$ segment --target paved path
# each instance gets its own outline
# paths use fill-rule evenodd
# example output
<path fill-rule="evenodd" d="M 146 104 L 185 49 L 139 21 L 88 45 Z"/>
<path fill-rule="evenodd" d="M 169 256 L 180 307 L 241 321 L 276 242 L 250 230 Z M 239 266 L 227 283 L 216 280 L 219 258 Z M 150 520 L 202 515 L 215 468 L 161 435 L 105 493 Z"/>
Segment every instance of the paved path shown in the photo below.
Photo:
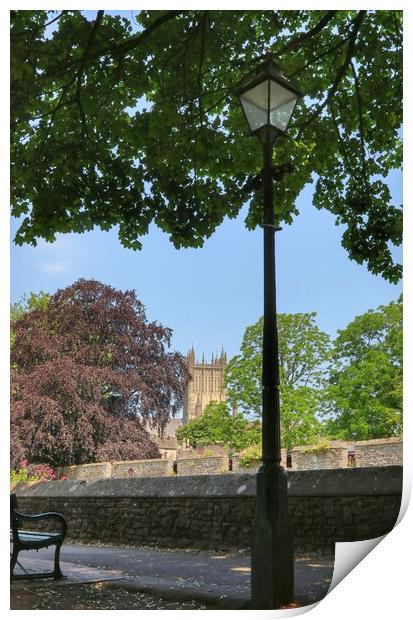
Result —
<path fill-rule="evenodd" d="M 62 585 L 66 583 L 121 579 L 127 586 L 143 592 L 147 592 L 175 600 L 186 600 L 193 599 L 218 603 L 224 608 L 235 609 L 248 607 L 250 592 L 250 556 L 246 553 L 178 551 L 140 548 L 79 545 L 65 544 L 62 549 L 61 556 L 62 569 L 68 578 Z M 332 558 L 317 559 L 313 556 L 296 558 L 295 567 L 295 587 L 296 603 L 300 605 L 308 605 L 322 599 L 328 591 L 333 571 L 334 562 Z M 44 549 L 37 552 L 20 552 L 19 559 L 28 570 L 49 570 L 48 560 L 52 558 L 53 549 Z"/>

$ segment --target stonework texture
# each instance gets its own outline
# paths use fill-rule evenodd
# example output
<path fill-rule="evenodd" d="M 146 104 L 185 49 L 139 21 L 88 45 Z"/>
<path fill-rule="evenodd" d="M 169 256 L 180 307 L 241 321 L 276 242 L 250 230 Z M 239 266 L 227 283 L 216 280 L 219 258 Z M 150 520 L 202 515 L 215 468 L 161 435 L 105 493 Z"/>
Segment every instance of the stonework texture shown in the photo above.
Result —
<path fill-rule="evenodd" d="M 205 474 L 223 473 L 228 471 L 228 456 L 213 456 L 211 457 L 200 457 L 177 459 L 176 463 L 177 475 L 182 476 Z"/>
<path fill-rule="evenodd" d="M 112 478 L 143 477 L 155 477 L 173 475 L 173 461 L 165 459 L 152 459 L 148 460 L 122 461 L 116 461 L 112 463 Z"/>
<path fill-rule="evenodd" d="M 101 462 L 99 463 L 95 463 L 79 465 L 57 467 L 56 471 L 58 478 L 63 476 L 70 480 L 98 480 L 112 477 L 112 464 L 109 462 Z"/>
<path fill-rule="evenodd" d="M 60 481 L 18 485 L 17 490 L 20 511 L 31 514 L 48 511 L 61 512 L 69 521 L 68 539 L 73 541 L 95 543 L 160 546 L 164 547 L 220 550 L 229 549 L 248 549 L 250 545 L 252 522 L 255 510 L 255 475 L 228 474 L 224 475 L 121 480 L 103 480 L 96 482 L 82 482 Z M 398 466 L 339 470 L 289 472 L 289 510 L 296 552 L 334 553 L 334 542 L 375 538 L 389 532 L 396 522 L 400 506 L 402 481 L 402 468 Z"/>
<path fill-rule="evenodd" d="M 205 474 L 223 473 L 229 470 L 229 459 L 220 447 L 208 446 L 209 451 L 214 456 L 202 456 L 202 451 L 184 451 L 173 459 L 166 453 L 162 459 L 150 459 L 138 461 L 125 461 L 97 463 L 73 466 L 57 467 L 58 477 L 64 476 L 72 480 L 96 480 L 110 478 L 170 476 L 175 474 L 179 476 Z M 353 464 L 357 467 L 396 465 L 402 465 L 403 447 L 401 438 L 381 439 L 355 442 L 351 445 L 347 442 L 330 441 L 328 448 L 320 450 L 313 446 L 303 446 L 294 448 L 291 453 L 292 470 L 317 470 L 341 468 L 347 468 L 349 464 L 348 458 L 349 450 L 354 451 L 355 459 Z M 254 473 L 258 470 L 260 462 L 248 468 L 240 467 L 238 456 L 232 456 L 232 472 Z M 286 449 L 281 449 L 281 465 L 286 469 Z"/>
<path fill-rule="evenodd" d="M 401 465 L 403 461 L 403 443 L 401 438 L 389 438 L 385 439 L 381 439 L 355 442 L 354 446 L 356 467 L 378 466 L 389 465 Z"/>
<path fill-rule="evenodd" d="M 348 466 L 348 449 L 346 444 L 337 442 L 329 442 L 329 447 L 325 449 L 318 449 L 314 446 L 294 447 L 291 452 L 292 458 L 292 468 L 300 470 L 303 469 L 330 469 Z"/>
<path fill-rule="evenodd" d="M 201 363 L 195 361 L 195 353 L 193 348 L 188 352 L 187 359 L 188 369 L 191 377 L 187 384 L 184 401 L 183 414 L 183 424 L 202 415 L 207 405 L 212 401 L 221 402 L 225 402 L 227 397 L 226 391 L 224 387 L 224 371 L 227 364 L 227 357 L 223 350 L 219 358 L 212 358 L 210 363 L 205 362 L 204 357 Z"/>
<path fill-rule="evenodd" d="M 173 461 L 166 459 L 145 459 L 147 460 L 123 461 L 119 461 L 111 462 L 59 467 L 56 470 L 58 477 L 63 476 L 70 480 L 84 480 L 91 481 L 110 478 L 143 477 L 153 477 L 173 475 Z"/>

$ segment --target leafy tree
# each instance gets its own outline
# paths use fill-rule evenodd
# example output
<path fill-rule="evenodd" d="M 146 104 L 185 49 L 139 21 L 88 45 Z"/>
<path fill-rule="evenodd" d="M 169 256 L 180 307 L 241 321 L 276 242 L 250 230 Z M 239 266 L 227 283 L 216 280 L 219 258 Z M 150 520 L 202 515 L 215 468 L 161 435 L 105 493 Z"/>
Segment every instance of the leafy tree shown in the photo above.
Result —
<path fill-rule="evenodd" d="M 330 355 L 330 338 L 315 325 L 316 312 L 301 314 L 281 314 L 277 316 L 280 366 L 281 439 L 283 446 L 290 450 L 292 446 L 310 443 L 323 431 L 317 415 L 321 398 L 321 390 L 325 382 L 327 369 L 326 365 Z M 246 414 L 261 417 L 262 395 L 261 381 L 262 363 L 262 343 L 263 317 L 258 322 L 246 328 L 241 347 L 241 352 L 230 361 L 226 370 L 226 382 L 229 399 L 232 403 L 239 405 Z"/>
<path fill-rule="evenodd" d="M 209 445 L 219 445 L 224 447 L 230 455 L 250 445 L 254 444 L 260 439 L 261 433 L 260 424 L 248 422 L 242 415 L 238 413 L 233 416 L 225 403 L 220 403 L 213 401 L 205 409 L 203 413 L 200 417 L 190 421 L 179 428 L 176 433 L 177 438 L 180 443 L 187 441 L 192 448 L 201 447 Z"/>
<path fill-rule="evenodd" d="M 29 312 L 35 309 L 46 309 L 50 299 L 50 295 L 41 290 L 39 293 L 30 292 L 28 296 L 24 295 L 22 299 L 15 303 L 11 305 L 10 312 L 10 320 L 11 324 L 22 316 L 27 312 Z"/>
<path fill-rule="evenodd" d="M 37 308 L 42 309 L 46 308 L 50 299 L 50 295 L 41 290 L 38 294 L 31 292 L 28 297 L 24 295 L 21 300 L 11 305 L 10 312 L 11 340 L 11 346 L 13 346 L 15 336 L 13 330 L 13 325 L 16 320 L 22 317 L 25 313 Z"/>
<path fill-rule="evenodd" d="M 329 431 L 338 438 L 359 440 L 370 439 L 400 435 L 402 431 L 402 297 L 399 300 L 356 317 L 344 330 L 340 330 L 334 345 L 334 364 L 331 371 L 331 384 L 327 393 L 330 409 Z"/>
<path fill-rule="evenodd" d="M 141 11 L 135 16 L 140 32 L 133 32 L 131 20 L 99 11 L 91 22 L 80 11 L 11 11 L 12 214 L 23 217 L 15 242 L 35 244 L 39 236 L 52 241 L 56 233 L 119 226 L 119 236 L 124 246 L 138 249 L 151 221 L 168 233 L 175 247 L 200 247 L 227 215 L 234 218 L 249 195 L 243 188 L 263 166 L 259 142 L 250 138 L 239 104 L 231 96 L 244 77 L 254 71 L 268 49 L 278 58 L 286 74 L 308 96 L 299 104 L 290 131 L 291 139 L 280 140 L 276 149 L 277 163 L 293 163 L 295 174 L 277 184 L 276 203 L 280 208 L 280 220 L 290 224 L 298 213 L 294 202 L 304 185 L 316 179 L 314 206 L 329 210 L 345 228 L 341 242 L 353 260 L 366 263 L 369 270 L 395 282 L 401 277 L 401 266 L 393 263 L 390 244 L 401 244 L 401 208 L 393 204 L 385 178 L 391 170 L 401 168 L 402 12 L 390 10 L 172 11 Z M 251 199 L 246 224 L 252 229 L 261 223 L 262 211 L 259 193 Z"/>
<path fill-rule="evenodd" d="M 44 306 L 39 305 L 13 322 L 15 338 L 11 354 L 12 365 L 11 416 L 12 464 L 24 458 L 35 463 L 72 464 L 102 460 L 157 457 L 160 453 L 145 429 L 148 423 L 163 429 L 170 414 L 174 415 L 181 407 L 187 375 L 184 359 L 179 353 L 166 351 L 170 344 L 171 330 L 155 322 L 148 322 L 143 305 L 132 291 L 122 292 L 93 280 L 81 280 L 55 293 Z"/>

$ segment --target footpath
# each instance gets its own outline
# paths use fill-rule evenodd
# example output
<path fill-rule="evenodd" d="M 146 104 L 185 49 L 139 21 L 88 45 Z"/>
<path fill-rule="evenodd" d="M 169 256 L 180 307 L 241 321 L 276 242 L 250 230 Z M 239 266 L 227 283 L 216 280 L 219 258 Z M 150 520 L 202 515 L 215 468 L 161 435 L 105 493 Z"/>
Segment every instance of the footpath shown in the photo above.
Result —
<path fill-rule="evenodd" d="M 133 600 L 133 593 L 150 596 L 150 608 L 157 609 L 157 600 L 174 602 L 173 607 L 158 606 L 162 608 L 186 609 L 189 602 L 201 609 L 250 609 L 250 555 L 246 552 L 202 552 L 164 549 L 64 544 L 61 553 L 61 568 L 67 579 L 56 582 L 52 580 L 20 581 L 12 582 L 12 609 L 42 608 L 39 602 L 43 592 L 55 593 L 55 598 L 51 595 L 49 605 L 61 598 L 67 589 L 66 605 L 70 604 L 69 592 L 81 592 L 86 584 L 93 584 L 95 592 L 105 592 L 105 596 L 110 596 L 110 591 L 117 592 L 116 597 L 122 591 L 128 594 L 128 600 Z M 333 572 L 334 558 L 321 558 L 314 556 L 302 556 L 295 559 L 295 608 L 313 604 L 324 598 L 329 588 Z M 44 549 L 39 551 L 22 552 L 19 557 L 22 566 L 27 572 L 49 571 L 53 555 L 53 550 Z M 124 609 L 129 605 L 125 600 L 118 607 Z"/>

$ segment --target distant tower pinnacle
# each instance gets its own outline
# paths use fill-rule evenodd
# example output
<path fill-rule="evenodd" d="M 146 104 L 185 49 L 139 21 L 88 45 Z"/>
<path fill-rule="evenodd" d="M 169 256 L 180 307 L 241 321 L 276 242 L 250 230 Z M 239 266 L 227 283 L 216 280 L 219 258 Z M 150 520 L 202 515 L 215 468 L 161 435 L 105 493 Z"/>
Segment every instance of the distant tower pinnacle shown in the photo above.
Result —
<path fill-rule="evenodd" d="M 196 361 L 194 348 L 193 345 L 186 355 L 187 363 L 190 368 L 189 378 L 186 386 L 183 411 L 183 418 L 184 424 L 202 415 L 206 407 L 210 402 L 214 401 L 219 403 L 227 401 L 227 395 L 224 384 L 224 372 L 227 358 L 222 345 L 221 354 L 213 353 L 211 357 L 211 362 L 207 362 L 203 353 L 201 362 Z"/>

